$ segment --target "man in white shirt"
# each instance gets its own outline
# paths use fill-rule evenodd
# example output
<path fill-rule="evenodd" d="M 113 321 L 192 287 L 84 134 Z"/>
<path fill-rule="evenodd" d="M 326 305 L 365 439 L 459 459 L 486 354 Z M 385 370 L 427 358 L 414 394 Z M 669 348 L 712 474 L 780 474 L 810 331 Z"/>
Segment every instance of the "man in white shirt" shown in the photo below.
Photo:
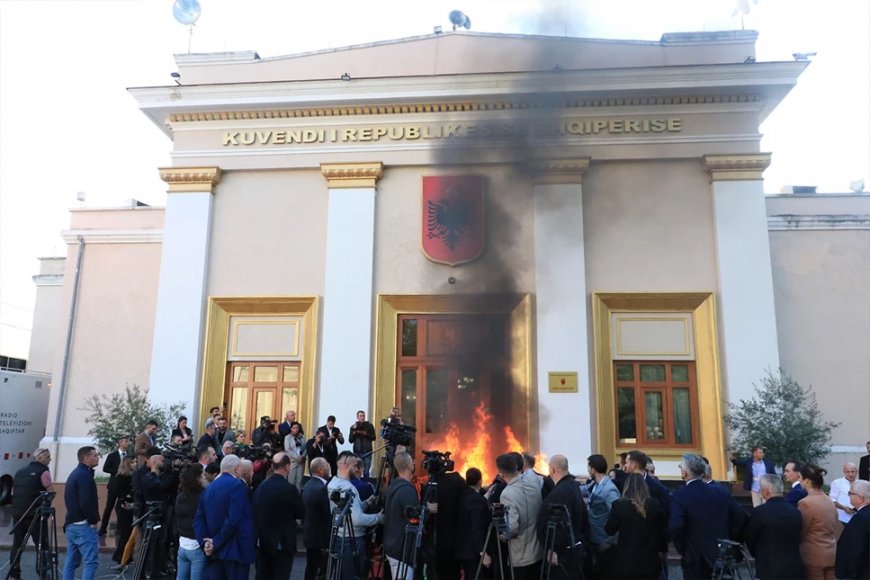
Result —
<path fill-rule="evenodd" d="M 851 489 L 851 485 L 857 478 L 857 467 L 854 463 L 848 462 L 843 465 L 843 471 L 844 477 L 835 480 L 831 483 L 829 495 L 837 508 L 839 521 L 845 525 L 850 521 L 856 510 L 852 505 L 850 500 L 849 493 Z"/>

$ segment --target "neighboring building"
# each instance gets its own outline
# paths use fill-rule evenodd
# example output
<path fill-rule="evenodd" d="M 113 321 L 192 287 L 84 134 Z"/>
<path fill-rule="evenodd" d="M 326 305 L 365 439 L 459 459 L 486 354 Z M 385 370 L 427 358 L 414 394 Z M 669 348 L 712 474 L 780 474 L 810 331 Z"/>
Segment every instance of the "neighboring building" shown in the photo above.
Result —
<path fill-rule="evenodd" d="M 87 432 L 76 403 L 92 393 L 110 393 L 129 383 L 145 384 L 156 402 L 186 401 L 196 431 L 209 407 L 225 404 L 235 427 L 250 431 L 262 415 L 280 416 L 293 407 L 309 430 L 333 413 L 344 430 L 361 408 L 377 421 L 398 403 L 407 422 L 417 424 L 419 448 L 450 449 L 466 459 L 478 450 L 494 457 L 512 436 L 528 449 L 565 454 L 577 466 L 594 450 L 609 456 L 638 446 L 654 455 L 659 474 L 675 476 L 680 455 L 690 449 L 710 457 L 717 479 L 727 476 L 727 436 L 721 419 L 728 402 L 748 397 L 766 369 L 782 366 L 802 382 L 815 384 L 827 417 L 847 422 L 836 432 L 836 450 L 854 455 L 870 412 L 867 309 L 870 214 L 866 196 L 763 197 L 762 176 L 771 154 L 759 152 L 759 125 L 793 87 L 806 62 L 754 62 L 754 31 L 666 34 L 660 42 L 614 41 L 456 32 L 269 59 L 248 52 L 176 56 L 182 86 L 130 89 L 143 112 L 173 139 L 173 167 L 159 169 L 170 190 L 166 209 L 73 210 L 62 312 L 68 312 L 78 251 L 83 252 L 67 379 L 55 378 L 47 433 L 58 432 L 57 465 L 62 475 Z M 65 344 L 55 346 L 53 372 L 59 375 Z M 61 425 L 54 425 L 60 389 L 65 390 Z M 834 309 L 845 327 L 826 334 Z M 853 287 L 843 289 L 840 277 L 853 277 Z M 836 405 L 849 395 L 850 413 Z"/>

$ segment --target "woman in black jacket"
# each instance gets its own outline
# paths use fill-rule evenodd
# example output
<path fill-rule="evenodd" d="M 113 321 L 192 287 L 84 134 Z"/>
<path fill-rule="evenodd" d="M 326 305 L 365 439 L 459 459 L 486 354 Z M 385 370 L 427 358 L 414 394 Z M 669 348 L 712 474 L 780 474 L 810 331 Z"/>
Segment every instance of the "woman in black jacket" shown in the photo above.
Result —
<path fill-rule="evenodd" d="M 177 423 L 177 427 L 171 432 L 171 437 L 180 436 L 181 438 L 181 445 L 188 447 L 192 445 L 192 430 L 187 425 L 187 418 L 184 416 L 179 416 Z"/>
<path fill-rule="evenodd" d="M 657 580 L 660 576 L 662 563 L 661 554 L 667 551 L 668 541 L 668 524 L 665 514 L 658 501 L 650 496 L 648 487 L 641 474 L 629 474 L 624 483 L 622 498 L 613 503 L 604 531 L 608 535 L 619 534 L 613 566 L 614 577 L 630 580 Z"/>
<path fill-rule="evenodd" d="M 177 560 L 177 580 L 199 580 L 205 577 L 206 557 L 197 541 L 193 526 L 194 519 L 205 482 L 202 465 L 198 463 L 189 464 L 182 472 L 180 478 L 179 493 L 175 502 L 175 522 L 177 531 L 179 535 L 179 546 Z"/>
<path fill-rule="evenodd" d="M 123 458 L 118 469 L 116 476 L 110 480 L 117 501 L 115 507 L 117 522 L 117 528 L 116 549 L 112 557 L 114 561 L 120 564 L 127 543 L 131 534 L 134 511 L 134 505 L 132 485 L 132 475 L 136 468 L 137 458 L 129 455 Z"/>

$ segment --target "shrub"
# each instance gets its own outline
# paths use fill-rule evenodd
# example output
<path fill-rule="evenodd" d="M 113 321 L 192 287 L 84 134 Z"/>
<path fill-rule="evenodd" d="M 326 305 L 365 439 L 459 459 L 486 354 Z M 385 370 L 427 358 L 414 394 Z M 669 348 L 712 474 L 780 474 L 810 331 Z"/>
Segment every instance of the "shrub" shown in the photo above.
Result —
<path fill-rule="evenodd" d="M 811 387 L 804 388 L 780 369 L 776 375 L 769 370 L 759 385 L 754 385 L 755 398 L 730 404 L 730 414 L 725 416 L 725 423 L 731 430 L 732 450 L 739 450 L 747 454 L 754 445 L 765 448 L 765 458 L 780 466 L 790 460 L 817 463 L 829 454 L 832 432 L 840 423 L 825 421 L 817 405 L 816 397 Z"/>
<path fill-rule="evenodd" d="M 97 447 L 102 454 L 116 449 L 118 436 L 127 435 L 133 438 L 143 431 L 148 421 L 154 419 L 160 424 L 155 437 L 159 444 L 167 440 L 176 424 L 178 416 L 182 414 L 186 405 L 182 402 L 170 405 L 154 405 L 148 399 L 148 391 L 134 384 L 132 386 L 128 384 L 123 392 L 103 396 L 93 395 L 85 399 L 83 407 L 78 409 L 87 413 L 84 421 L 91 426 L 88 435 L 93 436 Z"/>

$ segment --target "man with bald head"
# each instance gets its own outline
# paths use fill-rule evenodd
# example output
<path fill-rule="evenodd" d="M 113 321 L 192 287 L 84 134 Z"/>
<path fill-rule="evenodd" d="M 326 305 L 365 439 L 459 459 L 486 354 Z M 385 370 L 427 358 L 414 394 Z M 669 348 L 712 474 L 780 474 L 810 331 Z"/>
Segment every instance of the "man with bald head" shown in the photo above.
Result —
<path fill-rule="evenodd" d="M 850 502 L 851 484 L 857 480 L 857 467 L 854 463 L 848 462 L 843 465 L 843 471 L 844 477 L 836 479 L 831 483 L 829 495 L 837 508 L 839 521 L 845 525 L 849 522 L 856 511 Z"/>
<path fill-rule="evenodd" d="M 328 480 L 331 476 L 331 469 L 326 459 L 322 457 L 317 457 L 311 461 L 309 468 L 310 478 L 303 488 L 302 493 L 305 517 L 303 521 L 303 538 L 306 549 L 306 559 L 305 580 L 312 580 L 325 575 L 331 528 L 331 510 L 328 496 L 327 485 Z"/>
<path fill-rule="evenodd" d="M 563 506 L 567 511 L 567 518 L 573 531 L 574 543 L 581 542 L 586 546 L 589 533 L 588 513 L 579 484 L 569 473 L 568 459 L 563 455 L 553 455 L 549 461 L 549 474 L 554 483 L 554 487 L 544 500 L 539 515 L 537 525 L 539 540 L 545 547 L 548 523 L 561 509 L 554 506 Z M 580 571 L 584 565 L 580 557 L 580 552 L 574 548 L 566 528 L 557 526 L 552 552 L 544 554 L 544 566 L 551 565 L 549 578 L 572 579 L 580 577 Z"/>
<path fill-rule="evenodd" d="M 291 465 L 291 459 L 285 452 L 279 452 L 272 457 L 272 475 L 260 484 L 253 496 L 252 507 L 254 524 L 258 534 L 258 546 L 256 564 L 256 580 L 289 580 L 292 570 L 293 558 L 296 551 L 296 520 L 303 518 L 304 510 L 301 496 L 298 491 L 287 479 Z"/>
<path fill-rule="evenodd" d="M 856 480 L 851 485 L 849 493 L 850 503 L 856 512 L 845 527 L 838 541 L 835 564 L 836 575 L 837 579 L 865 579 L 870 578 L 870 554 L 868 550 L 870 546 L 870 491 L 870 482 L 862 480 Z"/>

